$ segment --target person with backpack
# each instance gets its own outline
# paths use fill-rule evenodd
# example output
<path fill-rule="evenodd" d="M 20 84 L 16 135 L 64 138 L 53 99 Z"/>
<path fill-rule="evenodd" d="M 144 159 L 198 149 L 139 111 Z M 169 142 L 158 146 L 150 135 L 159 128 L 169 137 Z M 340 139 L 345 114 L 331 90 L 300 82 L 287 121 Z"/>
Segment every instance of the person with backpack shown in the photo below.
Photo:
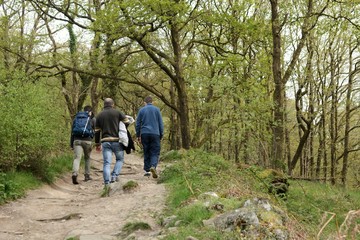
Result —
<path fill-rule="evenodd" d="M 79 184 L 77 179 L 80 166 L 80 162 L 83 154 L 84 155 L 85 165 L 85 171 L 84 175 L 85 177 L 84 181 L 93 180 L 90 176 L 90 156 L 92 149 L 92 142 L 94 135 L 95 124 L 96 120 L 92 112 L 92 107 L 88 105 L 84 107 L 83 111 L 78 112 L 75 117 L 72 124 L 72 130 L 70 144 L 74 152 L 74 156 L 72 174 L 72 184 Z"/>
<path fill-rule="evenodd" d="M 164 127 L 162 118 L 161 113 L 159 108 L 153 105 L 151 95 L 144 98 L 145 106 L 140 109 L 137 116 L 135 130 L 136 128 L 136 136 L 139 143 L 142 144 L 144 153 L 144 169 L 145 173 L 144 176 L 148 176 L 152 175 L 153 178 L 157 178 L 158 176 L 156 168 L 157 168 L 161 148 L 160 143 L 164 133 Z"/>
<path fill-rule="evenodd" d="M 95 143 L 99 152 L 102 148 L 103 158 L 103 173 L 104 187 L 103 191 L 102 196 L 109 196 L 110 188 L 110 183 L 117 181 L 119 181 L 118 177 L 121 171 L 124 160 L 124 149 L 123 145 L 119 141 L 119 125 L 120 121 L 126 122 L 127 118 L 123 113 L 116 109 L 113 99 L 107 97 L 104 101 L 104 109 L 96 116 L 95 139 Z M 112 154 L 114 153 L 116 160 L 113 170 L 111 172 Z"/>

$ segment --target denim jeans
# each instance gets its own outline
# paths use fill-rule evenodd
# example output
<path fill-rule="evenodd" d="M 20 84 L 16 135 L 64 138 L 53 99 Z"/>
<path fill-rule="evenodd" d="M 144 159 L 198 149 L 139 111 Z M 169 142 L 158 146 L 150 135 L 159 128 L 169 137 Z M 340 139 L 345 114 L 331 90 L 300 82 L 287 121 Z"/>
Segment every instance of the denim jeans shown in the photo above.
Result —
<path fill-rule="evenodd" d="M 151 167 L 157 168 L 158 162 L 160 154 L 160 147 L 161 149 L 160 142 L 160 137 L 159 135 L 151 134 L 142 134 L 141 137 L 141 142 L 143 146 L 144 156 L 144 171 L 149 172 Z"/>
<path fill-rule="evenodd" d="M 92 143 L 91 141 L 79 140 L 74 140 L 74 147 L 73 145 L 74 152 L 74 156 L 73 165 L 72 174 L 77 176 L 79 171 L 81 159 L 83 154 L 84 154 L 85 166 L 85 174 L 90 174 L 90 156 L 92 149 Z"/>
<path fill-rule="evenodd" d="M 124 161 L 124 150 L 122 145 L 118 142 L 102 142 L 103 163 L 103 177 L 105 185 L 110 183 L 110 178 L 112 177 L 116 177 L 120 174 Z M 110 171 L 112 160 L 112 153 L 116 154 L 115 155 L 116 161 L 113 170 L 110 175 Z"/>

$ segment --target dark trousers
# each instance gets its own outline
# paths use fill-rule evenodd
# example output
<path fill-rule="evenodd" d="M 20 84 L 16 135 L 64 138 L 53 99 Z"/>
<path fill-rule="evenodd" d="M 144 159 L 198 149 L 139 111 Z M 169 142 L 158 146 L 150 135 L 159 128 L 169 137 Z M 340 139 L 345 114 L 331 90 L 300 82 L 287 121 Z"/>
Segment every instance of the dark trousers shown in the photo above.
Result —
<path fill-rule="evenodd" d="M 151 167 L 152 167 L 156 168 L 157 166 L 160 154 L 160 137 L 159 135 L 151 134 L 142 134 L 141 137 L 141 141 L 143 146 L 144 156 L 144 171 L 149 172 Z"/>

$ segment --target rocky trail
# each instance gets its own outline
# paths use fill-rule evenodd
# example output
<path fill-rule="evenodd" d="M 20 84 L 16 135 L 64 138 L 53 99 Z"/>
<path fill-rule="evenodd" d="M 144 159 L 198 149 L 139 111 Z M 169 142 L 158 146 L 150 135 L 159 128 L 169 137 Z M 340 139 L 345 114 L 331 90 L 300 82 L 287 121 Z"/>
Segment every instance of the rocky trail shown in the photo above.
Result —
<path fill-rule="evenodd" d="M 102 154 L 93 150 L 92 155 L 92 171 L 91 176 L 93 180 L 84 183 L 82 171 L 79 175 L 79 185 L 73 185 L 71 179 L 71 173 L 66 174 L 60 178 L 52 185 L 45 185 L 38 189 L 29 191 L 26 197 L 10 203 L 0 206 L 0 239 L 6 240 L 31 239 L 37 240 L 48 239 L 60 240 L 74 238 L 85 240 L 98 240 L 123 239 L 118 237 L 125 223 L 143 222 L 150 225 L 151 230 L 140 230 L 132 234 L 132 239 L 142 240 L 157 239 L 160 229 L 157 218 L 165 206 L 166 191 L 164 185 L 157 183 L 156 179 L 143 177 L 143 161 L 140 155 L 133 154 L 125 154 L 125 162 L 123 166 L 119 182 L 110 184 L 112 189 L 109 197 L 100 197 L 103 188 L 102 167 Z M 139 185 L 135 190 L 128 192 L 123 190 L 122 185 L 131 180 L 136 181 Z M 159 168 L 161 169 L 161 162 Z"/>

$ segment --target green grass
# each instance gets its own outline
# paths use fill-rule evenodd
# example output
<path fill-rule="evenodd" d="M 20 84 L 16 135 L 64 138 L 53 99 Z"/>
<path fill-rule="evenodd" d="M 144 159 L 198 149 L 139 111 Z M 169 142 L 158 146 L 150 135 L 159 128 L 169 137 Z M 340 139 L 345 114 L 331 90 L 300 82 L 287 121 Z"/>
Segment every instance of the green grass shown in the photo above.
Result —
<path fill-rule="evenodd" d="M 177 232 L 175 233 L 171 233 L 167 235 L 163 238 L 161 239 L 167 240 L 171 240 L 188 239 L 190 235 L 191 236 L 197 239 L 216 240 L 244 240 L 244 238 L 237 232 L 220 232 L 213 229 L 206 228 L 202 227 L 200 228 L 178 227 Z"/>
<path fill-rule="evenodd" d="M 259 168 L 239 169 L 234 165 L 218 156 L 203 152 L 199 150 L 177 152 L 173 151 L 164 158 L 169 163 L 160 176 L 159 182 L 167 184 L 169 191 L 165 216 L 177 216 L 169 226 L 177 225 L 178 230 L 168 235 L 165 239 L 184 239 L 190 235 L 199 239 L 239 239 L 235 233 L 220 233 L 212 229 L 206 229 L 201 222 L 215 215 L 220 213 L 196 203 L 203 193 L 214 192 L 219 195 L 218 201 L 224 205 L 224 212 L 241 207 L 244 201 L 257 197 L 264 197 L 270 199 L 271 204 L 279 207 L 288 214 L 291 220 L 290 225 L 291 231 L 310 239 L 315 239 L 321 229 L 320 239 L 327 239 L 337 233 L 350 234 L 339 228 L 351 210 L 360 210 L 360 191 L 348 190 L 326 184 L 306 181 L 290 181 L 290 185 L 287 199 L 282 199 L 269 194 L 267 184 L 256 173 L 263 171 Z M 350 231 L 360 224 L 360 219 L 358 216 L 346 223 Z M 335 217 L 327 223 L 331 216 Z M 171 161 L 171 157 L 176 158 Z"/>
<path fill-rule="evenodd" d="M 0 176 L 0 204 L 2 204 L 9 200 L 14 200 L 18 198 L 22 197 L 25 195 L 25 191 L 29 189 L 33 189 L 41 185 L 41 181 L 35 178 L 34 177 L 31 173 L 27 172 L 9 172 L 7 173 L 1 173 Z"/>
<path fill-rule="evenodd" d="M 180 220 L 180 224 L 181 223 L 185 225 L 192 225 L 195 227 L 201 227 L 202 223 L 202 220 L 210 218 L 212 215 L 211 211 L 206 208 L 203 204 L 193 204 L 184 207 L 177 211 L 178 220 Z"/>
<path fill-rule="evenodd" d="M 159 181 L 166 184 L 170 189 L 167 200 L 168 208 L 166 215 L 176 215 L 177 217 L 170 225 L 174 226 L 176 224 L 178 228 L 178 232 L 167 235 L 165 239 L 184 239 L 188 236 L 192 236 L 201 239 L 236 239 L 234 233 L 220 233 L 212 229 L 207 229 L 203 227 L 203 220 L 208 219 L 218 212 L 208 208 L 201 204 L 194 203 L 196 199 L 204 197 L 203 193 L 212 192 L 216 192 L 220 197 L 215 201 L 224 205 L 224 210 L 233 209 L 240 206 L 242 202 L 239 198 L 240 195 L 245 196 L 249 196 L 249 184 L 252 180 L 244 182 L 243 177 L 247 174 L 242 174 L 231 164 L 220 157 L 215 155 L 206 153 L 199 150 L 191 150 L 186 152 L 182 152 L 181 159 L 174 151 L 170 155 L 178 157 L 176 161 L 166 160 L 172 164 L 164 169 L 160 177 Z"/>
<path fill-rule="evenodd" d="M 30 171 L 20 170 L 22 171 L 13 171 L 4 173 L 0 173 L 0 204 L 5 203 L 10 200 L 14 200 L 20 198 L 24 196 L 27 190 L 34 189 L 38 187 L 44 183 L 50 183 L 54 181 L 56 177 L 62 174 L 67 171 L 71 170 L 72 164 L 72 156 L 68 155 L 64 155 L 64 156 L 53 158 L 48 161 L 44 166 L 38 166 L 36 174 Z"/>
<path fill-rule="evenodd" d="M 334 234 L 338 232 L 338 229 L 345 219 L 351 210 L 360 210 L 360 192 L 351 190 L 346 190 L 340 187 L 332 186 L 328 184 L 303 181 L 290 181 L 290 189 L 286 206 L 289 212 L 293 214 L 299 222 L 300 222 L 315 235 L 319 233 L 321 228 L 324 227 L 323 231 L 320 235 L 321 239 L 327 239 L 330 234 Z M 326 222 L 333 216 L 332 220 L 327 225 Z M 359 225 L 359 216 L 358 219 L 352 221 L 357 221 Z M 353 224 L 354 222 L 349 222 L 349 224 Z M 346 231 L 341 233 L 346 234 Z"/>
<path fill-rule="evenodd" d="M 44 176 L 43 176 L 42 180 L 48 183 L 52 183 L 56 178 L 57 177 L 64 173 L 70 171 L 72 168 L 73 155 L 63 155 L 55 158 L 52 158 L 49 162 L 49 163 L 44 172 Z"/>
<path fill-rule="evenodd" d="M 124 191 L 130 191 L 135 189 L 140 185 L 135 181 L 131 180 L 127 182 L 122 186 L 124 187 L 122 187 Z"/>
<path fill-rule="evenodd" d="M 122 229 L 126 235 L 128 235 L 138 230 L 150 230 L 151 228 L 149 224 L 144 222 L 129 222 L 131 223 L 126 223 Z"/>

